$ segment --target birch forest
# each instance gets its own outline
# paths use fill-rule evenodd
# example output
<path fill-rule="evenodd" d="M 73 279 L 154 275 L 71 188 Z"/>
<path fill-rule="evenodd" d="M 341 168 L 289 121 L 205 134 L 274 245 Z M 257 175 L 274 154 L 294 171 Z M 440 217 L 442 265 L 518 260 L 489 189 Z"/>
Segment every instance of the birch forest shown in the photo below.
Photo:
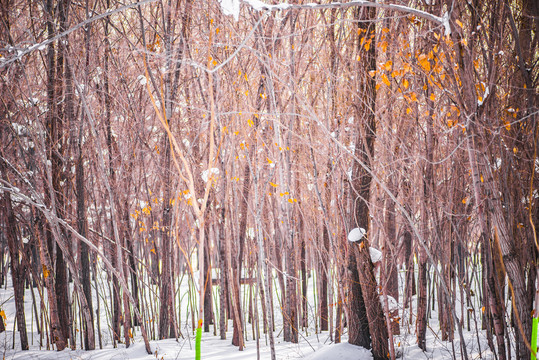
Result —
<path fill-rule="evenodd" d="M 31 352 L 83 350 L 80 356 L 103 348 L 126 349 L 138 345 L 143 357 L 158 358 L 159 341 L 170 339 L 190 345 L 198 328 L 204 334 L 195 355 L 207 359 L 208 341 L 220 338 L 231 358 L 256 347 L 255 357 L 279 359 L 282 344 L 342 343 L 364 347 L 374 359 L 406 358 L 406 348 L 428 353 L 431 340 L 448 348 L 448 359 L 535 359 L 539 310 L 538 176 L 539 3 L 535 0 L 395 0 L 357 1 L 196 0 L 0 0 L 0 342 L 15 355 Z M 189 359 L 180 351 L 170 359 Z"/>

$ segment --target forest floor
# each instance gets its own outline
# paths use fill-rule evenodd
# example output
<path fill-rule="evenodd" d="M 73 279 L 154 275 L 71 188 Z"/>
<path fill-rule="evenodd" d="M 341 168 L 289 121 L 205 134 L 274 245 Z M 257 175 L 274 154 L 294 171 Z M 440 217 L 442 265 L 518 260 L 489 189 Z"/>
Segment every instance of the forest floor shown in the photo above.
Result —
<path fill-rule="evenodd" d="M 139 331 L 135 331 L 133 342 L 128 349 L 121 343 L 114 349 L 110 336 L 109 321 L 106 316 L 106 312 L 102 311 L 101 322 L 103 349 L 88 351 L 80 349 L 80 334 L 77 330 L 77 350 L 67 349 L 61 352 L 47 350 L 45 346 L 40 346 L 40 337 L 36 329 L 31 291 L 26 289 L 25 302 L 28 335 L 30 346 L 30 351 L 21 351 L 19 336 L 18 332 L 14 331 L 15 308 L 11 278 L 9 277 L 8 284 L 0 289 L 0 308 L 5 314 L 6 331 L 0 334 L 0 355 L 5 359 L 81 359 L 104 360 L 140 359 L 177 360 L 195 358 L 195 349 L 194 338 L 190 323 L 182 322 L 183 338 L 154 341 L 150 341 L 153 355 L 147 354 Z M 345 327 L 341 344 L 335 344 L 327 331 L 315 334 L 314 323 L 311 318 L 309 324 L 314 324 L 306 331 L 302 331 L 299 337 L 299 345 L 283 341 L 280 310 L 275 308 L 276 317 L 275 346 L 277 359 L 344 360 L 353 360 L 373 359 L 370 351 L 347 343 L 347 331 Z M 414 316 L 410 316 L 410 310 L 400 307 L 399 311 L 401 318 L 401 335 L 394 337 L 395 350 L 398 358 L 405 359 L 462 359 L 457 331 L 453 342 L 441 341 L 437 314 L 435 310 L 430 313 L 429 326 L 427 332 L 427 351 L 423 352 L 416 344 Z M 258 350 L 250 323 L 246 325 L 247 337 L 245 349 L 240 352 L 237 347 L 231 345 L 232 331 L 232 321 L 229 321 L 227 339 L 223 340 L 213 334 L 213 325 L 208 333 L 202 333 L 202 359 L 207 360 L 234 359 L 258 359 L 270 359 L 269 341 L 265 335 L 261 337 Z M 464 327 L 463 332 L 469 359 L 494 359 L 494 355 L 488 347 L 484 330 L 476 332 L 472 318 L 470 332 Z M 460 307 L 457 303 L 457 313 L 460 318 Z M 477 320 L 480 327 L 480 316 L 477 310 Z M 38 293 L 34 290 L 35 296 L 39 297 Z"/>

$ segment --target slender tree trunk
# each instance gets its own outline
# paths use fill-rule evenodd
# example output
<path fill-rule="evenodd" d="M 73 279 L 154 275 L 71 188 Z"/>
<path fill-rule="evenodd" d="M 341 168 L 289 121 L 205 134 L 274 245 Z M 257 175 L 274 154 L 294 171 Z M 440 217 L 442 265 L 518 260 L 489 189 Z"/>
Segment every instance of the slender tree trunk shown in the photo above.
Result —
<path fill-rule="evenodd" d="M 204 331 L 209 333 L 209 325 L 214 324 L 213 314 L 212 307 L 212 273 L 209 240 L 209 234 L 205 235 L 206 241 L 205 251 L 204 274 L 204 281 L 205 285 L 204 290 Z M 208 228 L 209 223 L 206 227 Z"/>
<path fill-rule="evenodd" d="M 223 182 L 221 194 L 222 196 L 220 200 L 221 204 L 221 208 L 218 212 L 218 227 L 219 247 L 219 268 L 220 280 L 219 284 L 220 314 L 219 325 L 220 337 L 222 340 L 226 339 L 226 334 L 228 314 L 228 281 L 228 273 L 231 265 L 227 262 L 226 249 L 226 231 L 225 227 L 226 205 L 226 193 L 224 187 L 225 180 Z M 224 160 L 221 154 L 221 168 L 224 173 Z"/>
<path fill-rule="evenodd" d="M 25 266 L 21 261 L 19 255 L 22 250 L 20 244 L 21 241 L 18 235 L 17 224 L 13 210 L 12 205 L 11 197 L 9 192 L 4 192 L 2 199 L 2 206 L 3 222 L 6 226 L 4 232 L 8 245 L 11 261 L 11 270 L 14 292 L 17 328 L 18 327 L 22 350 L 28 350 L 29 348 L 26 325 L 24 303 Z M 1 160 L 0 162 L 0 172 L 3 178 L 7 178 L 6 170 Z"/>
<path fill-rule="evenodd" d="M 363 95 L 363 103 L 358 105 L 357 115 L 362 121 L 356 147 L 359 151 L 358 157 L 362 164 L 355 162 L 353 166 L 353 185 L 358 195 L 355 201 L 355 223 L 369 234 L 370 222 L 368 203 L 370 199 L 370 188 L 372 176 L 366 168 L 371 169 L 371 158 L 373 154 L 376 134 L 375 111 L 376 106 L 375 81 L 372 77 L 365 76 L 360 85 Z M 375 359 L 387 359 L 389 353 L 387 331 L 383 311 L 381 306 L 369 250 L 369 242 L 365 237 L 359 245 L 351 244 L 351 256 L 355 258 L 357 273 L 352 275 L 352 292 L 356 281 L 355 275 L 360 284 L 366 312 L 366 318 L 361 319 L 362 311 L 353 315 L 360 321 L 367 321 L 372 344 L 372 351 Z M 364 37 L 370 36 L 372 23 L 376 16 L 375 8 L 358 8 L 359 27 Z M 364 72 L 376 69 L 376 59 L 374 34 L 371 38 L 372 44 L 366 51 L 360 62 L 365 66 Z M 357 328 L 350 327 L 350 336 L 357 337 Z M 364 112 L 358 111 L 363 108 Z"/>

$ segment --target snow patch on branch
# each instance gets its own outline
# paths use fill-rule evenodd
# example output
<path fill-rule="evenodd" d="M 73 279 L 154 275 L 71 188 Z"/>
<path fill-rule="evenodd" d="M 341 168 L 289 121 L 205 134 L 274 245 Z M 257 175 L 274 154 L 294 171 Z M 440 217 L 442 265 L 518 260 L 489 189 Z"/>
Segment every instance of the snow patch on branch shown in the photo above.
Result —
<path fill-rule="evenodd" d="M 220 0 L 221 8 L 224 14 L 226 15 L 230 15 L 234 16 L 235 21 L 238 21 L 239 17 L 240 5 L 240 0 Z"/>
<path fill-rule="evenodd" d="M 444 13 L 441 20 L 442 20 L 442 24 L 445 30 L 444 35 L 447 36 L 451 34 L 450 18 L 450 14 L 448 12 L 444 12 Z"/>
<path fill-rule="evenodd" d="M 251 6 L 254 10 L 259 11 L 268 10 L 272 11 L 273 10 L 284 10 L 289 9 L 291 5 L 287 3 L 282 3 L 274 5 L 267 4 L 262 1 L 258 0 L 244 0 L 244 2 Z"/>
<path fill-rule="evenodd" d="M 373 247 L 370 247 L 369 250 L 370 255 L 372 263 L 375 264 L 381 261 L 382 259 L 382 252 L 379 250 Z"/>
<path fill-rule="evenodd" d="M 202 178 L 205 183 L 209 181 L 207 180 L 212 180 L 216 179 L 220 172 L 218 168 L 212 168 L 208 170 L 204 170 L 201 175 Z"/>
<path fill-rule="evenodd" d="M 348 235 L 348 240 L 351 242 L 357 242 L 361 241 L 365 234 L 366 234 L 366 230 L 363 228 L 353 228 Z"/>

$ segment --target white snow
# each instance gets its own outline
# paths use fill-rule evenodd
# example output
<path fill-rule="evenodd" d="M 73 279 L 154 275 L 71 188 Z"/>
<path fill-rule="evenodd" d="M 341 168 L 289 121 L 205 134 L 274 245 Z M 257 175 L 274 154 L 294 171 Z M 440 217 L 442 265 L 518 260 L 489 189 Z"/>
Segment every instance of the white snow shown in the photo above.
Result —
<path fill-rule="evenodd" d="M 215 176 L 218 176 L 220 172 L 218 168 L 212 168 L 208 170 L 204 170 L 201 175 L 202 178 L 204 182 L 208 182 L 208 180 L 213 179 L 215 174 Z"/>
<path fill-rule="evenodd" d="M 366 230 L 363 228 L 353 228 L 348 235 L 348 240 L 351 242 L 357 242 L 361 240 L 364 236 L 366 234 Z"/>
<path fill-rule="evenodd" d="M 442 17 L 442 25 L 443 25 L 445 30 L 444 35 L 447 36 L 451 34 L 450 17 L 449 13 L 445 11 Z"/>
<path fill-rule="evenodd" d="M 373 247 L 370 247 L 369 250 L 372 263 L 375 264 L 381 261 L 382 259 L 382 252 L 379 250 Z"/>
<path fill-rule="evenodd" d="M 281 3 L 273 5 L 264 2 L 259 0 L 243 0 L 243 2 L 250 6 L 253 10 L 257 11 L 270 10 L 270 11 L 277 10 L 284 10 L 289 9 L 291 5 L 287 3 Z M 239 18 L 240 6 L 240 0 L 219 0 L 221 5 L 222 12 L 226 15 L 233 15 L 236 22 Z M 311 4 L 312 7 L 318 4 Z"/>
<path fill-rule="evenodd" d="M 259 0 L 246 0 L 245 2 L 251 6 L 254 10 L 259 11 L 266 10 L 264 9 L 269 9 L 269 5 Z"/>
<path fill-rule="evenodd" d="M 478 105 L 481 106 L 484 102 L 490 93 L 489 87 L 487 86 L 486 85 L 485 91 L 481 99 L 482 100 L 478 100 Z"/>
<path fill-rule="evenodd" d="M 332 359 L 341 360 L 362 360 L 373 359 L 372 355 L 370 351 L 364 348 L 344 342 L 344 343 L 335 344 L 323 347 L 310 356 L 305 357 L 305 359 L 310 360 L 328 360 Z"/>
<path fill-rule="evenodd" d="M 145 75 L 139 75 L 137 78 L 137 80 L 140 84 L 141 85 L 143 86 L 147 84 L 147 80 Z"/>
<path fill-rule="evenodd" d="M 398 303 L 395 298 L 389 295 L 387 295 L 388 302 L 388 306 L 389 312 L 391 312 L 397 310 L 398 310 Z M 385 298 L 383 295 L 379 295 L 380 303 L 381 303 L 383 307 L 383 310 L 385 307 Z"/>
<path fill-rule="evenodd" d="M 234 16 L 235 21 L 238 21 L 239 17 L 240 7 L 240 1 L 238 0 L 220 0 L 222 12 L 226 15 L 230 15 Z"/>

